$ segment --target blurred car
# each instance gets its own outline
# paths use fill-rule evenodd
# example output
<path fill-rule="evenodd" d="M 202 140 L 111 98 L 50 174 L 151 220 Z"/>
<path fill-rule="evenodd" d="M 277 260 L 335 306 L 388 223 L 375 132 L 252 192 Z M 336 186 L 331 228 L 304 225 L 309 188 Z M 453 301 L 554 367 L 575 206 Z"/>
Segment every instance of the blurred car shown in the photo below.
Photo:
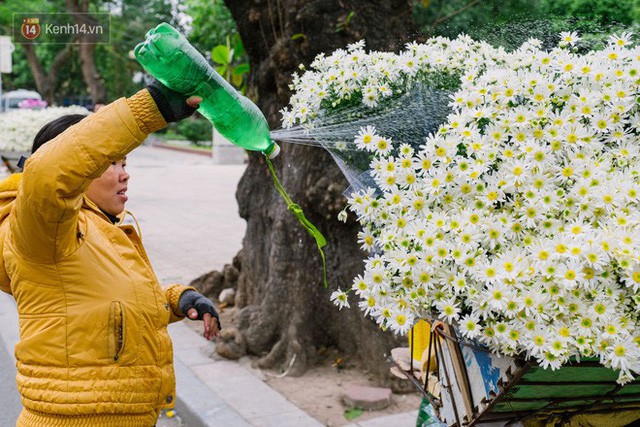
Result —
<path fill-rule="evenodd" d="M 15 108 L 19 108 L 19 104 L 23 101 L 28 100 L 35 100 L 42 101 L 42 96 L 38 92 L 30 90 L 22 89 L 16 90 L 3 93 L 0 99 L 0 112 Z"/>

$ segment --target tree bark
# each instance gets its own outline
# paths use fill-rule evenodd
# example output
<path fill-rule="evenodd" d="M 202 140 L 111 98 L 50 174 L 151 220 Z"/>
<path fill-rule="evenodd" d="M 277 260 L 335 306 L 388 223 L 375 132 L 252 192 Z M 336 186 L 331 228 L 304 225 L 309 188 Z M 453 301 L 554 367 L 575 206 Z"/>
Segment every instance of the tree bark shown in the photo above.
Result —
<path fill-rule="evenodd" d="M 82 67 L 82 73 L 89 92 L 92 98 L 93 103 L 107 103 L 106 90 L 104 81 L 95 64 L 95 56 L 96 44 L 80 44 L 79 49 Z"/>
<path fill-rule="evenodd" d="M 57 80 L 58 72 L 63 65 L 68 61 L 71 56 L 72 49 L 72 45 L 68 44 L 61 50 L 57 53 L 48 71 L 44 67 L 42 63 L 36 54 L 34 45 L 30 44 L 24 44 L 23 47 L 39 93 L 44 97 L 45 101 L 51 106 L 54 102 L 55 92 Z"/>
<path fill-rule="evenodd" d="M 104 81 L 95 64 L 95 57 L 96 43 L 98 40 L 98 34 L 82 34 L 77 39 L 81 63 L 81 67 L 84 80 L 94 103 L 106 103 L 106 90 Z M 89 0 L 67 0 L 67 9 L 74 14 L 74 20 L 79 25 L 87 24 L 88 25 L 94 25 L 97 23 L 87 15 L 83 15 L 88 12 Z"/>
<path fill-rule="evenodd" d="M 389 376 L 385 354 L 401 339 L 378 329 L 374 322 L 364 317 L 356 301 L 351 301 L 351 308 L 339 311 L 330 301 L 330 293 L 338 287 L 350 288 L 354 276 L 362 272 L 364 255 L 357 245 L 357 223 L 351 218 L 347 224 L 337 221 L 337 215 L 346 202 L 342 194 L 348 184 L 328 153 L 318 148 L 284 144 L 280 155 L 274 162 L 277 172 L 290 195 L 328 240 L 325 249 L 329 289 L 323 287 L 321 261 L 314 241 L 298 223 L 274 188 L 262 155 L 250 153 L 248 166 L 237 190 L 240 214 L 248 223 L 243 243 L 244 257 L 238 284 L 239 328 L 246 340 L 249 353 L 261 356 L 259 366 L 289 369 L 289 375 L 300 375 L 315 361 L 319 348 L 336 347 L 344 356 L 355 362 L 360 362 L 383 384 Z M 308 65 L 320 52 L 330 52 L 364 38 L 369 50 L 399 50 L 413 30 L 412 1 L 405 0 L 225 0 L 236 22 L 250 60 L 252 72 L 249 84 L 272 128 L 280 127 L 278 111 L 288 104 L 291 93 L 288 85 L 299 64 Z"/>

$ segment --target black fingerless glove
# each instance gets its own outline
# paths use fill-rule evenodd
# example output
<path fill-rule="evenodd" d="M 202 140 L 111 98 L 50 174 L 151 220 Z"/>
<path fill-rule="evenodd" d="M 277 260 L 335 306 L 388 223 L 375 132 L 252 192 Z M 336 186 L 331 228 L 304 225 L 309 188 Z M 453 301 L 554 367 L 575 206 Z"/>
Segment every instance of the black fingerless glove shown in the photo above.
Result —
<path fill-rule="evenodd" d="M 187 290 L 181 294 L 178 304 L 179 311 L 186 316 L 188 309 L 195 308 L 198 314 L 197 320 L 202 320 L 205 313 L 208 313 L 217 319 L 219 329 L 222 329 L 218 313 L 216 311 L 212 302 L 207 298 L 201 294 L 193 290 Z"/>
<path fill-rule="evenodd" d="M 153 81 L 147 85 L 147 89 L 151 95 L 158 108 L 166 122 L 177 122 L 192 115 L 197 110 L 185 103 L 188 97 L 170 89 L 154 78 Z"/>

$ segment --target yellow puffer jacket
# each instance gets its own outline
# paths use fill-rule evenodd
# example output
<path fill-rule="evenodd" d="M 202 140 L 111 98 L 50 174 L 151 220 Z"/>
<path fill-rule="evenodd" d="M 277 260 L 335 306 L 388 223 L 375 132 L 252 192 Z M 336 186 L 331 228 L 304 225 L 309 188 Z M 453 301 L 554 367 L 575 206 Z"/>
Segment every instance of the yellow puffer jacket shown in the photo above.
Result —
<path fill-rule="evenodd" d="M 17 425 L 23 427 L 63 426 L 148 427 L 155 425 L 160 408 L 172 407 L 176 396 L 171 343 L 167 330 L 168 323 L 181 317 L 177 304 L 182 291 L 190 288 L 174 285 L 164 290 L 160 286 L 137 234 L 132 225 L 114 225 L 84 194 L 91 180 L 100 176 L 112 162 L 122 158 L 141 143 L 148 134 L 166 125 L 148 92 L 144 89 L 129 99 L 120 99 L 80 122 L 43 146 L 27 160 L 23 176 L 16 175 L 0 184 L 0 242 L 2 249 L 0 268 L 0 289 L 12 293 L 17 303 L 20 322 L 20 340 L 15 349 L 18 370 L 17 381 L 24 408 Z"/>

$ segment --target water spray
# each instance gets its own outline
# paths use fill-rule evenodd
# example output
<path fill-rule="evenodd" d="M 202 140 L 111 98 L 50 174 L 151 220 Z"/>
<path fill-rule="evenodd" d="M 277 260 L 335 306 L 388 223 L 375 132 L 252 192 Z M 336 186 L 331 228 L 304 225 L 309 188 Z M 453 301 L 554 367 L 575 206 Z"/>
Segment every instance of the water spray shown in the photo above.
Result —
<path fill-rule="evenodd" d="M 345 195 L 368 187 L 375 189 L 376 185 L 370 173 L 371 154 L 357 147 L 354 142 L 354 137 L 362 127 L 373 126 L 381 133 L 390 138 L 397 144 L 408 144 L 415 149 L 424 144 L 427 137 L 437 131 L 439 126 L 444 123 L 450 111 L 449 102 L 450 91 L 432 87 L 427 83 L 416 82 L 403 93 L 389 100 L 377 108 L 362 106 L 351 106 L 336 110 L 322 110 L 309 123 L 272 131 L 271 138 L 283 142 L 324 148 L 329 152 L 350 185 L 345 191 Z"/>

